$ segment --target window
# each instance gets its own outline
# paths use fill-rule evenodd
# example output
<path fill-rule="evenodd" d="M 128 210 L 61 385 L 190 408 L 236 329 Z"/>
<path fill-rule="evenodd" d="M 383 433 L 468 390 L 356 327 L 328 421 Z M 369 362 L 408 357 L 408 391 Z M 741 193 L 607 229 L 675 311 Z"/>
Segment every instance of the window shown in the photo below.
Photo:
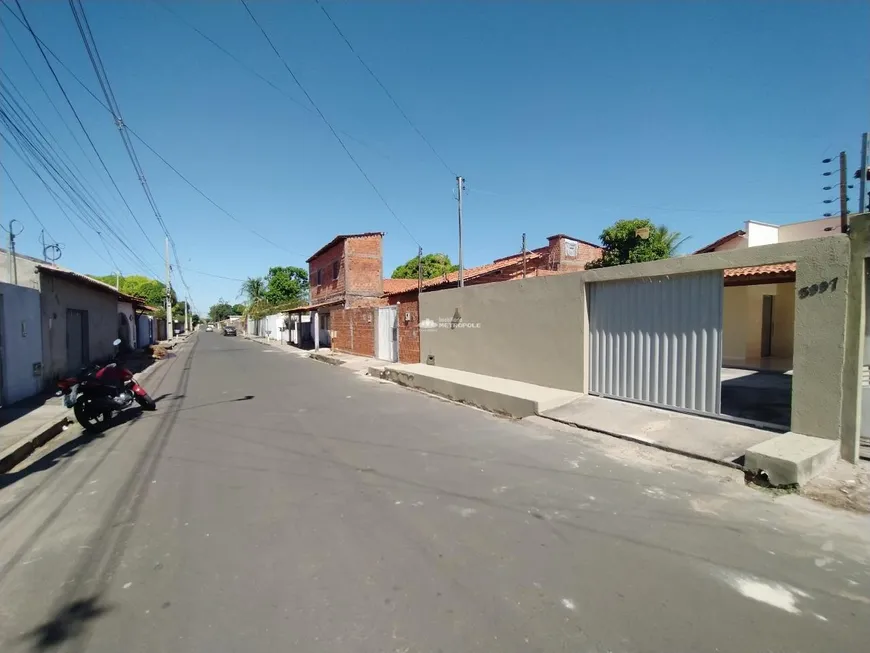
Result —
<path fill-rule="evenodd" d="M 316 283 L 319 287 L 320 286 L 322 282 L 322 269 L 318 269 L 317 272 L 316 279 Z"/>
<path fill-rule="evenodd" d="M 333 262 L 332 270 L 333 274 L 333 280 L 338 280 L 339 276 L 340 262 L 338 261 L 334 261 L 336 262 Z"/>

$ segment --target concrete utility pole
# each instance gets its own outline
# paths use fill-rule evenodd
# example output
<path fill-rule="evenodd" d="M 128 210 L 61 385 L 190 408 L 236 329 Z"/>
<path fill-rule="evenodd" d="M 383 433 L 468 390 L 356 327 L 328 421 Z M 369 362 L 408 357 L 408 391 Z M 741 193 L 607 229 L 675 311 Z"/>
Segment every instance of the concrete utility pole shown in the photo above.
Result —
<path fill-rule="evenodd" d="M 167 337 L 170 341 L 174 339 L 174 326 L 172 316 L 171 289 L 171 274 L 169 241 L 168 236 L 165 240 L 165 263 L 166 285 L 166 310 L 167 332 Z"/>
<path fill-rule="evenodd" d="M 522 272 L 523 278 L 526 278 L 526 235 L 524 232 L 522 235 L 522 260 L 523 268 Z"/>
<path fill-rule="evenodd" d="M 859 213 L 864 213 L 867 208 L 867 199 L 866 184 L 868 172 L 868 137 L 868 132 L 862 134 L 862 141 L 860 162 L 859 175 Z"/>
<path fill-rule="evenodd" d="M 422 247 L 418 245 L 418 302 L 419 300 L 419 295 L 422 291 L 423 274 L 422 265 Z"/>
<path fill-rule="evenodd" d="M 12 219 L 9 224 L 8 230 L 9 270 L 9 277 L 12 284 L 17 286 L 17 264 L 15 252 L 15 237 L 24 231 L 22 226 L 16 233 L 14 224 L 18 223 L 20 225 L 21 223 L 14 219 Z"/>
<path fill-rule="evenodd" d="M 841 152 L 839 156 L 840 178 L 839 185 L 840 213 L 841 229 L 842 233 L 848 233 L 848 202 L 847 191 L 848 187 L 846 166 L 847 166 L 846 152 Z"/>
<path fill-rule="evenodd" d="M 458 258 L 458 286 L 463 288 L 464 284 L 463 246 L 462 235 L 462 193 L 464 189 L 464 178 L 458 175 L 457 180 L 458 219 L 459 235 L 459 239 L 458 243 L 459 247 Z"/>
<path fill-rule="evenodd" d="M 116 280 L 116 290 L 119 290 L 120 280 L 120 271 L 116 270 L 115 272 Z"/>
<path fill-rule="evenodd" d="M 185 297 L 184 318 L 185 331 L 186 333 L 190 330 L 188 317 L 189 319 L 188 307 L 189 301 L 188 297 Z"/>

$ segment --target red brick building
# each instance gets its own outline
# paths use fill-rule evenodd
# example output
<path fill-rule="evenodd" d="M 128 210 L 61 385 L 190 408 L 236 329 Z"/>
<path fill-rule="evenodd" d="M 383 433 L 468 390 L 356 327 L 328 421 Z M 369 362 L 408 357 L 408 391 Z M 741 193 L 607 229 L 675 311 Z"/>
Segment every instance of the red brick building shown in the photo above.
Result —
<path fill-rule="evenodd" d="M 312 330 L 317 322 L 320 346 L 330 345 L 334 350 L 375 357 L 378 323 L 378 307 L 396 306 L 398 354 L 399 362 L 420 362 L 418 279 L 383 279 L 382 233 L 370 232 L 361 234 L 337 236 L 308 259 L 309 266 L 311 305 L 293 311 L 310 311 L 317 316 L 312 319 Z M 498 282 L 526 277 L 559 274 L 583 270 L 588 262 L 601 258 L 602 249 L 597 245 L 561 234 L 548 237 L 547 246 L 502 258 L 485 265 L 465 269 L 463 277 L 466 285 Z M 423 292 L 457 286 L 458 271 L 423 281 Z"/>

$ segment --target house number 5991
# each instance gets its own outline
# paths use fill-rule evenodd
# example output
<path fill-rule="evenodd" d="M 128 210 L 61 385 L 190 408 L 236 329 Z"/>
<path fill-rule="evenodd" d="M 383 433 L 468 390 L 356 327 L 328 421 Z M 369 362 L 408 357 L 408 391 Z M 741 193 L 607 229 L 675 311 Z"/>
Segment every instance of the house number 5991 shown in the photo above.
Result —
<path fill-rule="evenodd" d="M 829 291 L 833 292 L 837 289 L 838 278 L 834 278 L 829 281 L 823 281 L 819 283 L 800 288 L 798 295 L 800 299 L 804 299 Z"/>

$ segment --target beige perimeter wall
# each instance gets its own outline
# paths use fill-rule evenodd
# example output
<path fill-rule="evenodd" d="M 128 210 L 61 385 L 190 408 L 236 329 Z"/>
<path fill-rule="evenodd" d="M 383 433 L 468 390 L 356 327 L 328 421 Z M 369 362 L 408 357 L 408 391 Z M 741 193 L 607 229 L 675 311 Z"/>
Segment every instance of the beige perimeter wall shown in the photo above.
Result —
<path fill-rule="evenodd" d="M 841 438 L 843 399 L 842 381 L 845 357 L 847 301 L 849 293 L 850 246 L 848 236 L 839 235 L 816 239 L 746 248 L 542 278 L 520 280 L 426 293 L 421 296 L 421 320 L 447 320 L 447 328 L 421 329 L 421 361 L 432 355 L 436 365 L 578 391 L 585 391 L 587 326 L 585 283 L 624 280 L 797 261 L 796 283 L 790 301 L 794 301 L 794 316 L 792 429 L 798 433 L 832 439 Z M 800 289 L 837 279 L 837 289 L 799 299 Z M 479 323 L 480 328 L 449 328 L 455 318 L 467 323 Z"/>

